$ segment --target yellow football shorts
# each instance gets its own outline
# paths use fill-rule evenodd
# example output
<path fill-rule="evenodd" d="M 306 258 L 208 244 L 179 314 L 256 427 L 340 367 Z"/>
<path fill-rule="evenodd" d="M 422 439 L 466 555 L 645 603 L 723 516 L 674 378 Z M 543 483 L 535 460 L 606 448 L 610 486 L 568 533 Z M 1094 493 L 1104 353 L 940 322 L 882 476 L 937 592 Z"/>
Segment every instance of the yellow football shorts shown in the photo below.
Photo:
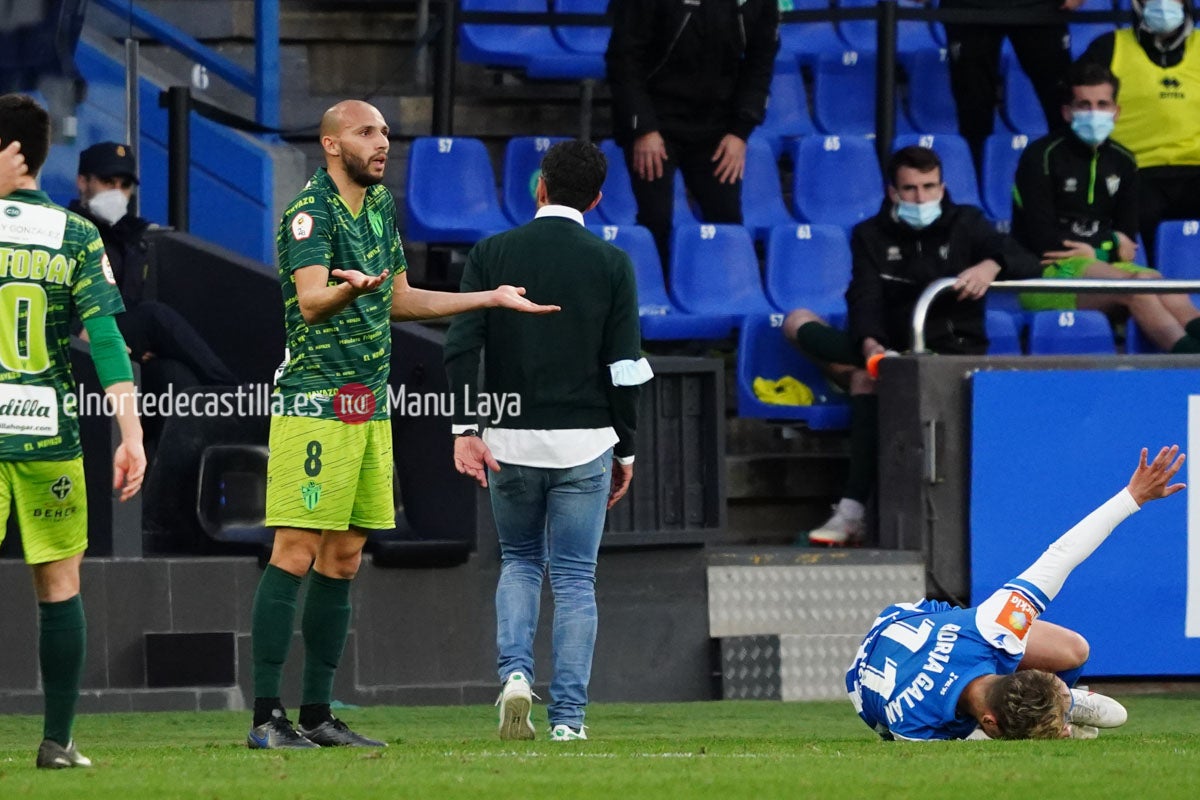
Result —
<path fill-rule="evenodd" d="M 14 504 L 26 562 L 32 565 L 64 560 L 87 549 L 87 501 L 82 457 L 64 461 L 18 461 L 0 462 L 0 543 L 5 537 L 7 520 Z"/>

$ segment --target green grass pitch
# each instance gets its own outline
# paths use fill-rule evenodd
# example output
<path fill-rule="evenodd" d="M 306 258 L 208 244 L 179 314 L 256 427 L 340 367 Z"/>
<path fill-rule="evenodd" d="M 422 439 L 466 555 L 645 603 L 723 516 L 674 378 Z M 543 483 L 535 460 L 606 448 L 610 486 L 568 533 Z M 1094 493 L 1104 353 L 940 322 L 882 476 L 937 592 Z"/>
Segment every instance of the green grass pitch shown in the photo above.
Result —
<path fill-rule="evenodd" d="M 500 742 L 492 707 L 374 707 L 339 712 L 354 728 L 390 742 L 387 750 L 250 751 L 243 745 L 249 714 L 224 712 L 84 715 L 76 723 L 76 740 L 97 765 L 92 770 L 37 771 L 33 764 L 41 720 L 27 716 L 0 716 L 0 799 L 51 798 L 57 800 L 171 798 L 310 798 L 318 800 L 373 798 L 624 800 L 678 798 L 789 798 L 941 798 L 1020 799 L 1193 798 L 1200 796 L 1200 694 L 1122 697 L 1130 712 L 1129 724 L 1091 741 L 882 743 L 855 717 L 847 703 L 716 702 L 679 704 L 598 704 L 589 708 L 589 742 Z M 544 707 L 534 709 L 540 735 L 545 736 Z"/>

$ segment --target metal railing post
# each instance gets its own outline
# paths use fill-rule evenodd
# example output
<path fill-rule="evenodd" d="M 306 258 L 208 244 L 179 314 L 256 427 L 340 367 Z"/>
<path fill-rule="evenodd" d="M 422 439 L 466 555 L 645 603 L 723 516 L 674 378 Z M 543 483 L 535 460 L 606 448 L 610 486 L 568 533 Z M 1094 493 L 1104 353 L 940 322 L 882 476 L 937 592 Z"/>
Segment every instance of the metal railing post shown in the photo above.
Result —
<path fill-rule="evenodd" d="M 140 118 L 140 102 L 139 87 L 140 81 L 139 42 L 131 36 L 124 41 L 126 74 L 125 98 L 126 108 L 125 131 L 125 142 L 132 146 L 135 172 L 139 177 L 141 173 Z M 131 198 L 130 214 L 140 215 L 140 200 L 139 193 L 135 192 Z"/>
<path fill-rule="evenodd" d="M 185 86 L 172 86 L 165 93 L 165 102 L 168 112 L 168 224 L 180 231 L 188 231 L 189 225 L 190 112 L 191 108 L 190 88 Z"/>
<path fill-rule="evenodd" d="M 437 40 L 437 50 L 432 101 L 432 123 L 431 136 L 453 136 L 454 77 L 455 73 L 456 0 L 442 0 L 442 28 Z"/>
<path fill-rule="evenodd" d="M 881 165 L 885 165 L 890 157 L 895 132 L 896 62 L 897 36 L 897 0 L 879 0 L 877 7 L 877 47 L 875 113 L 877 154 Z"/>
<path fill-rule="evenodd" d="M 1153 279 L 1142 280 L 1116 279 L 1029 279 L 1023 280 L 997 281 L 991 284 L 987 291 L 1016 292 L 1062 293 L 1181 294 L 1200 292 L 1200 280 L 1175 280 Z M 925 343 L 924 328 L 929 309 L 937 297 L 954 286 L 958 278 L 949 277 L 938 279 L 930 283 L 922 293 L 914 307 L 912 323 L 912 353 L 919 354 L 927 352 Z"/>
<path fill-rule="evenodd" d="M 257 122 L 265 127 L 279 128 L 280 118 L 279 40 L 280 36 L 279 13 L 279 0 L 257 0 L 255 9 L 256 17 L 255 22 L 256 44 L 255 48 L 256 66 L 255 85 Z"/>

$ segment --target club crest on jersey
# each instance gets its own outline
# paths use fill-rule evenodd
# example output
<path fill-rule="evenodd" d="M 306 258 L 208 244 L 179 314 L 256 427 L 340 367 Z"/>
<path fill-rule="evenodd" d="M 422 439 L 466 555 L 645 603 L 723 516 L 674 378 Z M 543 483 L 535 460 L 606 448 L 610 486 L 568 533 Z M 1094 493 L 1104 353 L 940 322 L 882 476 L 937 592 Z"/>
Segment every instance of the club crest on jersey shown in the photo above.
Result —
<path fill-rule="evenodd" d="M 370 226 L 373 232 L 377 237 L 383 235 L 383 224 L 381 216 L 374 210 L 368 210 L 368 218 Z"/>
<path fill-rule="evenodd" d="M 1024 641 L 1033 622 L 1038 617 L 1038 611 L 1030 602 L 1017 592 L 1012 592 L 995 620 L 998 625 L 1013 634 L 1019 641 Z"/>
<path fill-rule="evenodd" d="M 313 218 L 307 213 L 302 212 L 296 215 L 292 220 L 291 227 L 293 238 L 298 241 L 305 240 L 311 236 L 313 228 Z"/>
<path fill-rule="evenodd" d="M 321 484 L 311 480 L 300 486 L 300 491 L 305 507 L 308 511 L 313 511 L 319 502 L 321 491 Z"/>
<path fill-rule="evenodd" d="M 1108 192 L 1110 196 L 1115 196 L 1120 186 L 1121 180 L 1118 175 L 1108 175 L 1105 180 Z"/>
<path fill-rule="evenodd" d="M 101 259 L 101 268 L 106 281 L 111 285 L 116 285 L 116 279 L 109 260 L 106 253 L 103 253 Z"/>

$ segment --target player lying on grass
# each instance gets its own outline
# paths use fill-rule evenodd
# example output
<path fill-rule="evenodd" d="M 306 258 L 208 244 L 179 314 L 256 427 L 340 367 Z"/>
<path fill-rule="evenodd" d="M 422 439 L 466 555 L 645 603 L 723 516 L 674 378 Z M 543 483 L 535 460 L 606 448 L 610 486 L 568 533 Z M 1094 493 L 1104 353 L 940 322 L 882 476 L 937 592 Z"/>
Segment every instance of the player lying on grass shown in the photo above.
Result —
<path fill-rule="evenodd" d="M 1069 629 L 1038 619 L 1073 570 L 1096 550 L 1118 525 L 1147 502 L 1183 491 L 1185 483 L 1170 484 L 1186 459 L 1177 446 L 1162 449 L 1149 464 L 1145 447 L 1128 485 L 1059 538 L 1031 566 L 976 607 L 962 608 L 931 600 L 891 605 L 881 612 L 864 639 L 846 677 L 849 698 L 862 719 L 885 739 L 918 740 L 980 738 L 977 729 L 988 738 L 1092 738 L 1100 727 L 1115 727 L 1125 722 L 1126 710 L 1117 702 L 1098 694 L 1069 688 L 1079 676 L 1090 652 L 1086 639 Z"/>

